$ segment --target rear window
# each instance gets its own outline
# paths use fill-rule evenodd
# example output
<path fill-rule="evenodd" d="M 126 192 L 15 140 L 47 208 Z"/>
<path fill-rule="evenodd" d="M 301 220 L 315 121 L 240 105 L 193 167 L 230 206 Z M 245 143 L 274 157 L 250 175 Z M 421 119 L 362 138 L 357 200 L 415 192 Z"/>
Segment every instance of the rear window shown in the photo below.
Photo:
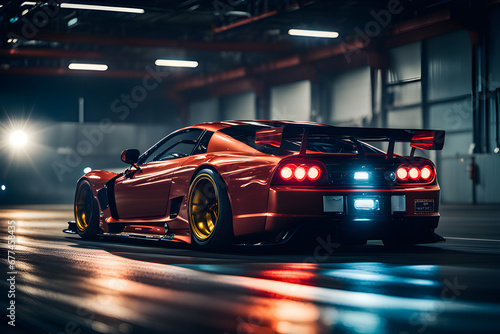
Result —
<path fill-rule="evenodd" d="M 302 142 L 302 137 L 288 138 L 284 139 L 281 146 L 281 149 L 270 145 L 259 145 L 255 143 L 255 135 L 257 131 L 274 127 L 275 126 L 257 125 L 238 125 L 219 130 L 224 133 L 243 143 L 256 149 L 263 153 L 275 155 L 283 155 L 292 154 L 300 151 L 300 147 Z M 358 150 L 354 141 L 350 139 L 339 138 L 326 135 L 308 135 L 307 151 L 322 153 L 352 153 L 357 154 Z M 364 143 L 360 142 L 363 148 L 366 153 L 381 153 L 378 150 Z"/>

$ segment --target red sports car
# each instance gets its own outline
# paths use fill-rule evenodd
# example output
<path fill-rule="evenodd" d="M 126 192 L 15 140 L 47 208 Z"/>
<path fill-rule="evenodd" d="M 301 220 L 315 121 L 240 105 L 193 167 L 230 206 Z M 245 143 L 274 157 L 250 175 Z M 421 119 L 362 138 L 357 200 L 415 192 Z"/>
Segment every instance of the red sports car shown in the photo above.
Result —
<path fill-rule="evenodd" d="M 167 136 L 141 155 L 135 148 L 122 151 L 121 160 L 131 166 L 118 174 L 97 169 L 86 174 L 77 182 L 74 206 L 75 222 L 71 222 L 65 232 L 78 234 L 86 240 L 100 236 L 119 236 L 187 243 L 202 249 L 212 249 L 234 244 L 282 244 L 293 238 L 328 234 L 338 243 L 363 243 L 369 240 L 383 240 L 385 244 L 407 244 L 433 242 L 441 239 L 434 231 L 438 225 L 439 189 L 434 163 L 427 159 L 414 156 L 415 150 L 441 150 L 444 144 L 444 131 L 336 127 L 313 123 L 282 121 L 228 121 L 200 124 L 181 129 Z M 394 153 L 395 142 L 409 142 L 412 148 L 410 156 L 404 157 Z M 386 151 L 378 149 L 385 141 Z"/>

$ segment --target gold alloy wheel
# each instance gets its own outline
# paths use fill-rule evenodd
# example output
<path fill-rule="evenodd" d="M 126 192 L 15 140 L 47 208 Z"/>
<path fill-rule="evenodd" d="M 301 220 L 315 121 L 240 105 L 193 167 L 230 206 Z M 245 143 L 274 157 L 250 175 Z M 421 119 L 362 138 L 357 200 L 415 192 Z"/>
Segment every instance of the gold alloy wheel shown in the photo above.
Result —
<path fill-rule="evenodd" d="M 213 234 L 219 215 L 219 196 L 215 182 L 208 174 L 201 174 L 194 179 L 189 194 L 189 201 L 188 205 L 190 226 L 194 235 L 198 240 L 203 241 L 207 240 Z"/>
<path fill-rule="evenodd" d="M 92 217 L 92 195 L 91 191 L 89 187 L 84 185 L 79 188 L 75 205 L 75 212 L 76 224 L 79 231 L 83 232 L 87 229 L 89 224 Z"/>

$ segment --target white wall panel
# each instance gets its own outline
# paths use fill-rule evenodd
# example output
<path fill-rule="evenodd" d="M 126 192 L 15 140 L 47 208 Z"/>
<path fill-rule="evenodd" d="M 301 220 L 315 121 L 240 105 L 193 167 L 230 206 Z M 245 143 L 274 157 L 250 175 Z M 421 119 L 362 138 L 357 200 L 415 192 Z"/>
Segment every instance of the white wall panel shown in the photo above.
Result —
<path fill-rule="evenodd" d="M 446 159 L 442 159 L 438 172 L 438 181 L 441 186 L 441 201 L 444 203 L 472 203 L 472 182 L 469 177 L 469 173 L 467 167 L 469 163 L 469 159 L 453 158 L 448 158 Z"/>
<path fill-rule="evenodd" d="M 371 116 L 371 100 L 370 71 L 369 67 L 362 67 L 341 73 L 333 78 L 331 98 L 332 99 L 330 115 L 330 121 L 333 123 L 343 123 L 352 122 L 361 123 L 362 118 Z"/>
<path fill-rule="evenodd" d="M 500 61 L 498 61 L 500 58 L 500 8 L 496 8 L 492 13 L 492 18 L 490 22 L 490 42 L 491 40 L 490 49 L 490 59 L 489 63 L 491 76 L 489 77 L 490 83 L 490 89 L 500 88 Z"/>
<path fill-rule="evenodd" d="M 477 186 L 477 197 L 478 203 L 500 203 L 500 178 L 499 174 L 500 168 L 500 155 L 496 154 L 483 154 L 481 155 L 476 155 L 475 157 L 479 172 L 479 183 Z"/>
<path fill-rule="evenodd" d="M 442 103 L 430 106 L 430 128 L 440 129 L 448 131 L 468 130 L 472 130 L 472 103 L 470 98 L 466 98 L 461 101 L 452 103 Z"/>
<path fill-rule="evenodd" d="M 192 124 L 207 122 L 220 121 L 219 100 L 215 98 L 205 100 L 201 101 L 192 103 L 189 107 L 189 123 Z"/>
<path fill-rule="evenodd" d="M 441 152 L 442 155 L 447 157 L 451 156 L 455 156 L 461 154 L 468 154 L 473 138 L 472 131 L 470 132 L 463 132 L 457 133 L 447 132 L 445 136 L 445 144 L 443 149 Z"/>
<path fill-rule="evenodd" d="M 469 35 L 467 31 L 462 30 L 430 38 L 428 41 L 427 57 L 429 62 L 428 65 L 428 75 L 429 81 L 428 92 L 430 101 L 437 100 L 471 93 L 471 77 L 472 73 L 471 56 L 471 44 Z"/>
<path fill-rule="evenodd" d="M 272 119 L 279 120 L 310 121 L 311 112 L 311 85 L 310 81 L 302 81 L 293 83 L 277 86 L 271 88 L 271 115 Z"/>
<path fill-rule="evenodd" d="M 389 112 L 387 118 L 389 127 L 394 128 L 418 129 L 422 128 L 422 115 L 421 108 L 413 108 L 406 110 Z"/>
<path fill-rule="evenodd" d="M 412 79 L 421 77 L 421 41 L 406 45 L 389 50 L 390 63 L 389 78 L 389 82 L 396 82 L 398 81 Z"/>
<path fill-rule="evenodd" d="M 251 92 L 245 92 L 239 94 L 223 97 L 220 102 L 221 103 L 222 117 L 223 120 L 251 120 L 255 119 L 256 115 L 256 100 L 255 93 Z"/>
<path fill-rule="evenodd" d="M 392 94 L 393 98 L 393 106 L 397 107 L 399 106 L 403 106 L 421 103 L 421 82 L 412 83 L 401 85 L 388 87 L 388 92 Z"/>

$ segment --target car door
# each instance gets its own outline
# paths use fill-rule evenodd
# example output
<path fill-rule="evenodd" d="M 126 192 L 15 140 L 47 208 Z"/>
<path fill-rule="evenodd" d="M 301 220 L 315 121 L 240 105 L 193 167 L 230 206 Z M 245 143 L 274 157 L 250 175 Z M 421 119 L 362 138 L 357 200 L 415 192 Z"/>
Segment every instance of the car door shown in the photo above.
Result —
<path fill-rule="evenodd" d="M 172 177 L 177 169 L 181 167 L 184 161 L 190 156 L 197 144 L 199 138 L 204 131 L 196 128 L 192 128 L 173 133 L 164 139 L 150 149 L 139 159 L 138 164 L 141 170 L 137 170 L 133 166 L 115 181 L 114 191 L 117 212 L 120 220 L 157 218 L 164 217 L 167 209 Z"/>

